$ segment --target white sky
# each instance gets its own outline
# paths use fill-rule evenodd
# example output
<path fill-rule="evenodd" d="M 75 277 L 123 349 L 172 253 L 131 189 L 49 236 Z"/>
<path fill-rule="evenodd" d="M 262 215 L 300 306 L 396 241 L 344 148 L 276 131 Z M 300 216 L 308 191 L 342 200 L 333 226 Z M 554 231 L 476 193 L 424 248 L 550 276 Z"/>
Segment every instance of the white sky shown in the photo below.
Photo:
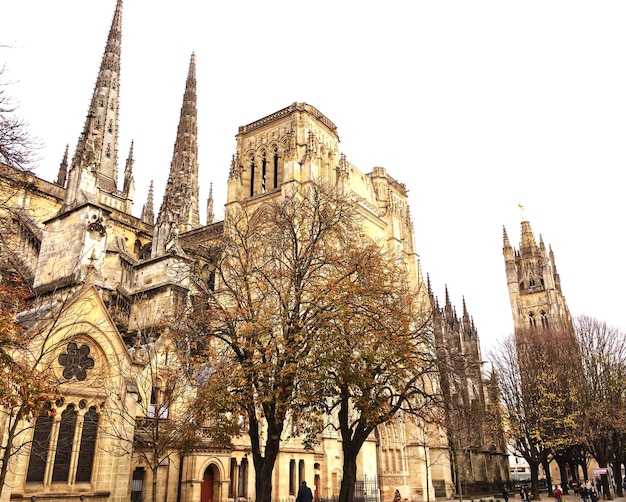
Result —
<path fill-rule="evenodd" d="M 430 275 L 434 291 L 443 302 L 445 283 L 460 315 L 463 295 L 474 319 L 485 355 L 495 340 L 513 331 L 502 254 L 502 229 L 505 225 L 514 247 L 520 240 L 520 200 L 536 235 L 552 246 L 571 314 L 587 314 L 626 330 L 625 204 L 623 174 L 626 157 L 626 1 L 408 1 L 368 2 L 343 0 L 303 2 L 285 0 L 201 2 L 190 0 L 126 0 L 123 11 L 119 168 L 121 174 L 132 138 L 135 142 L 135 215 L 139 215 L 152 178 L 155 185 L 155 212 L 160 204 L 171 158 L 190 55 L 195 51 L 197 64 L 200 183 L 202 220 L 210 181 L 213 185 L 218 219 L 225 201 L 226 181 L 238 128 L 298 101 L 313 105 L 337 125 L 343 154 L 364 173 L 379 165 L 409 188 L 412 215 L 423 272 Z M 66 143 L 71 156 L 83 126 L 115 6 L 115 0 L 16 0 L 3 2 L 0 61 L 7 64 L 10 94 L 19 101 L 19 112 L 45 144 L 36 174 L 50 181 L 55 180 Z"/>

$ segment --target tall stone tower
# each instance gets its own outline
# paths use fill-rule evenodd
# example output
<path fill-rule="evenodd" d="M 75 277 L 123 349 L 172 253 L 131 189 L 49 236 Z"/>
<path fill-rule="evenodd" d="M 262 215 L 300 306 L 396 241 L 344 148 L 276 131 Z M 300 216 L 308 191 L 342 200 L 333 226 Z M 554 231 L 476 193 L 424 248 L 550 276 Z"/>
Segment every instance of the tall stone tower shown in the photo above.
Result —
<path fill-rule="evenodd" d="M 503 231 L 503 250 L 508 287 L 515 332 L 540 327 L 547 330 L 571 329 L 572 320 L 561 287 L 560 278 L 556 267 L 554 255 L 551 247 L 546 248 L 541 235 L 537 244 L 529 221 L 523 219 L 521 226 L 521 242 L 518 250 L 511 246 L 505 227 Z"/>

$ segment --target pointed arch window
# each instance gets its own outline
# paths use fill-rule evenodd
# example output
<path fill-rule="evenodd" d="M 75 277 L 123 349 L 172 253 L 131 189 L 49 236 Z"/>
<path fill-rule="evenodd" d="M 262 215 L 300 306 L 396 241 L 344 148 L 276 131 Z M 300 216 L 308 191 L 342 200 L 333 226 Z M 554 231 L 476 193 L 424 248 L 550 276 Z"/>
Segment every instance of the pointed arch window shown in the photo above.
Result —
<path fill-rule="evenodd" d="M 534 313 L 531 312 L 528 316 L 529 322 L 530 327 L 534 329 L 535 327 L 536 329 L 536 319 Z"/>
<path fill-rule="evenodd" d="M 36 419 L 34 432 L 32 441 L 26 482 L 43 482 L 47 461 L 54 414 L 49 403 L 44 408 L 41 415 Z"/>
<path fill-rule="evenodd" d="M 545 311 L 541 311 L 540 315 L 541 317 L 541 324 L 542 328 L 546 329 L 549 327 L 548 324 L 548 319 L 547 315 Z"/>
<path fill-rule="evenodd" d="M 78 458 L 76 474 L 76 482 L 90 482 L 92 474 L 94 455 L 95 457 L 95 449 L 99 420 L 99 416 L 95 407 L 91 407 L 84 417 L 82 432 L 80 443 L 80 449 L 78 454 Z"/>
<path fill-rule="evenodd" d="M 278 187 L 278 152 L 277 148 L 274 148 L 273 163 L 273 187 L 274 189 Z"/>
<path fill-rule="evenodd" d="M 262 189 L 261 192 L 264 193 L 266 192 L 266 187 L 267 167 L 267 162 L 265 152 L 263 152 L 262 159 L 262 174 L 261 172 L 262 177 L 261 181 L 262 185 Z"/>
<path fill-rule="evenodd" d="M 255 172 L 255 165 L 254 158 L 253 156 L 250 160 L 250 196 L 253 196 L 254 194 Z"/>
<path fill-rule="evenodd" d="M 56 452 L 54 459 L 54 465 L 52 475 L 52 482 L 62 482 L 66 483 L 69 481 L 70 467 L 76 424 L 77 413 L 73 405 L 69 405 L 62 414 L 59 429 Z"/>

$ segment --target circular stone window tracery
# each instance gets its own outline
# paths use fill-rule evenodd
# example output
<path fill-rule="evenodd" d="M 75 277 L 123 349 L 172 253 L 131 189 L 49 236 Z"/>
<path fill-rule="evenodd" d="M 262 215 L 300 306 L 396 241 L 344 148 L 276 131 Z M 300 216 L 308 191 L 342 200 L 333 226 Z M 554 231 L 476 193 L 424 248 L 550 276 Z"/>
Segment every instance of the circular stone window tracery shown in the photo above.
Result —
<path fill-rule="evenodd" d="M 69 380 L 74 377 L 79 381 L 84 381 L 87 376 L 87 371 L 92 369 L 95 365 L 94 359 L 89 356 L 91 349 L 87 344 L 83 344 L 79 347 L 74 341 L 67 344 L 66 352 L 59 355 L 58 360 L 59 364 L 64 367 L 62 374 L 65 379 Z"/>

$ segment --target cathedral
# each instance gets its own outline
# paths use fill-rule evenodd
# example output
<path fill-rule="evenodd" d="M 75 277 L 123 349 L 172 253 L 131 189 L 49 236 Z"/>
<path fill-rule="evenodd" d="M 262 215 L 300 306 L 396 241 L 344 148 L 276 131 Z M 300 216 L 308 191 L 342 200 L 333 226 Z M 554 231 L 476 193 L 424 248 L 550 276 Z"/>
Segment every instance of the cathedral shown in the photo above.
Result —
<path fill-rule="evenodd" d="M 132 144 L 122 172 L 118 172 L 118 121 L 122 15 L 122 0 L 118 0 L 85 122 L 71 159 L 67 150 L 53 183 L 8 166 L 0 166 L 0 191 L 3 195 L 0 257 L 22 276 L 35 296 L 29 309 L 18 314 L 18 319 L 34 337 L 32 352 L 59 379 L 59 396 L 32 424 L 24 423 L 19 440 L 24 450 L 12 458 L 1 500 L 24 498 L 56 501 L 93 499 L 117 501 L 164 500 L 225 502 L 231 500 L 254 500 L 254 472 L 245 435 L 233 439 L 231 448 L 216 446 L 208 439 L 184 454 L 170 451 L 156 466 L 150 466 L 145 449 L 152 447 L 141 426 L 150 418 L 173 422 L 175 411 L 156 405 L 167 389 L 154 375 L 154 361 L 168 351 L 157 335 L 164 324 L 181 313 L 194 293 L 194 249 L 212 244 L 222 236 L 224 222 L 214 221 L 212 192 L 206 204 L 207 225 L 200 224 L 197 151 L 196 60 L 191 55 L 166 189 L 156 214 L 152 187 L 139 216 L 133 216 L 135 171 Z M 443 359 L 461 355 L 469 362 L 446 380 L 446 393 L 480 417 L 497 398 L 483 380 L 478 335 L 464 303 L 462 317 L 457 316 L 448 299 L 441 308 L 423 277 L 414 239 L 406 187 L 380 166 L 365 174 L 340 154 L 337 126 L 315 107 L 298 101 L 238 129 L 226 190 L 226 212 L 231 205 L 255 205 L 281 196 L 291 184 L 317 179 L 345 186 L 358 205 L 370 235 L 402 254 L 407 264 L 412 287 L 431 305 L 438 344 Z M 494 492 L 509 478 L 501 432 L 485 427 L 471 437 L 448 436 L 442 427 L 421 428 L 409 420 L 398 420 L 380 427 L 365 444 L 359 456 L 357 497 L 361 500 L 391 500 L 396 489 L 409 501 L 450 498 L 463 484 Z M 315 500 L 337 497 L 342 474 L 340 437 L 329 432 L 310 450 L 294 437 L 283 441 L 274 472 L 273 498 L 293 501 L 302 479 L 311 483 Z M 6 413 L 0 414 L 0 438 L 4 437 L 9 418 Z M 458 446 L 451 455 L 450 441 Z"/>

